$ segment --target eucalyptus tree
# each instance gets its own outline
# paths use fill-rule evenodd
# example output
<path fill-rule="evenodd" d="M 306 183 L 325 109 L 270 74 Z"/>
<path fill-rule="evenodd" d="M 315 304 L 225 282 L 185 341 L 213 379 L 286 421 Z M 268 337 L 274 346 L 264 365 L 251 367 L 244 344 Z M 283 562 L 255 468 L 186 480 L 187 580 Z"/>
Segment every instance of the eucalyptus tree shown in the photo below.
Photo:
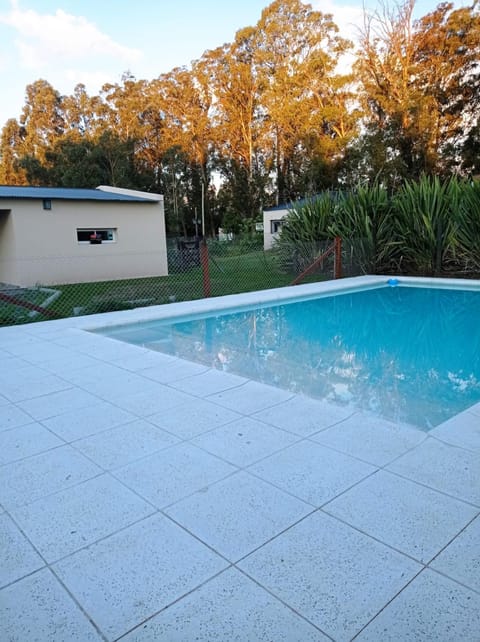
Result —
<path fill-rule="evenodd" d="M 32 155 L 26 155 L 19 159 L 18 165 L 25 172 L 26 182 L 37 185 L 88 188 L 94 188 L 101 184 L 108 184 L 114 186 L 145 189 L 142 175 L 136 168 L 133 145 L 131 141 L 123 141 L 116 134 L 107 130 L 95 140 L 84 137 L 77 139 L 69 136 L 58 139 L 45 153 L 45 157 L 41 160 Z"/>
<path fill-rule="evenodd" d="M 338 35 L 338 29 L 329 14 L 324 14 L 299 0 L 276 0 L 265 9 L 255 28 L 255 66 L 261 93 L 261 108 L 265 125 L 263 143 L 268 154 L 271 170 L 275 172 L 277 202 L 293 198 L 299 194 L 298 179 L 313 160 L 320 158 L 327 163 L 334 162 L 356 129 L 356 118 L 352 115 L 348 83 L 351 78 L 337 74 L 337 65 L 341 57 L 352 44 Z"/>
<path fill-rule="evenodd" d="M 104 84 L 100 93 L 102 104 L 96 106 L 97 118 L 102 126 L 103 130 L 107 129 L 113 132 L 124 141 L 133 141 L 141 139 L 144 133 L 141 115 L 146 103 L 146 92 L 147 80 L 138 80 L 128 71 L 122 75 L 121 83 L 109 84 Z"/>
<path fill-rule="evenodd" d="M 229 195 L 228 218 L 240 221 L 245 218 L 255 218 L 261 210 L 267 176 L 264 159 L 264 152 L 261 146 L 261 136 L 264 125 L 260 102 L 261 96 L 258 75 L 255 68 L 255 28 L 247 27 L 237 32 L 233 43 L 226 44 L 212 51 L 205 52 L 200 61 L 204 72 L 208 74 L 213 100 L 211 112 L 213 156 L 216 169 L 222 174 L 223 184 L 219 202 L 221 210 L 226 210 L 222 204 Z"/>
<path fill-rule="evenodd" d="M 452 161 L 458 166 L 462 142 L 478 116 L 479 104 L 480 15 L 474 5 L 457 9 L 450 3 L 442 3 L 432 12 L 417 21 L 413 20 L 414 0 L 407 0 L 392 9 L 385 5 L 381 11 L 365 17 L 360 48 L 355 68 L 356 74 L 361 81 L 363 105 L 368 113 L 371 129 L 377 128 L 390 157 L 400 159 L 396 167 L 403 166 L 404 177 L 416 178 L 421 172 L 447 174 L 453 170 Z"/>
<path fill-rule="evenodd" d="M 63 113 L 62 96 L 51 84 L 44 80 L 40 79 L 26 86 L 26 100 L 19 120 L 20 126 L 21 142 L 20 147 L 22 155 L 29 155 L 41 161 L 45 158 L 45 153 L 52 144 L 65 133 L 65 122 Z"/>
<path fill-rule="evenodd" d="M 2 129 L 0 143 L 0 184 L 17 185 L 25 184 L 27 180 L 25 172 L 18 164 L 22 154 L 21 146 L 22 142 L 21 128 L 17 120 L 13 118 L 7 121 Z"/>
<path fill-rule="evenodd" d="M 62 99 L 62 107 L 64 123 L 64 132 L 70 141 L 78 141 L 82 139 L 93 139 L 100 134 L 99 130 L 102 124 L 100 120 L 99 115 L 102 109 L 102 102 L 100 96 L 96 95 L 90 96 L 88 93 L 84 84 L 80 83 L 75 86 L 72 95 L 65 95 Z"/>
<path fill-rule="evenodd" d="M 47 150 L 64 134 L 65 128 L 62 105 L 62 96 L 45 80 L 40 79 L 31 84 L 27 85 L 25 92 L 25 103 L 19 119 L 10 119 L 2 129 L 0 174 L 4 182 L 11 184 L 24 184 L 28 179 L 21 162 L 23 158 L 29 157 L 32 163 L 40 166 L 44 160 Z"/>
<path fill-rule="evenodd" d="M 162 133 L 158 151 L 165 159 L 168 165 L 172 162 L 171 155 L 165 156 L 172 148 L 181 152 L 187 162 L 187 168 L 182 178 L 187 182 L 183 187 L 188 204 L 190 218 L 200 217 L 203 211 L 206 222 L 209 216 L 207 194 L 211 177 L 211 156 L 213 151 L 211 114 L 212 98 L 208 72 L 200 60 L 192 63 L 192 68 L 180 67 L 160 76 L 154 81 L 155 105 L 161 123 Z"/>

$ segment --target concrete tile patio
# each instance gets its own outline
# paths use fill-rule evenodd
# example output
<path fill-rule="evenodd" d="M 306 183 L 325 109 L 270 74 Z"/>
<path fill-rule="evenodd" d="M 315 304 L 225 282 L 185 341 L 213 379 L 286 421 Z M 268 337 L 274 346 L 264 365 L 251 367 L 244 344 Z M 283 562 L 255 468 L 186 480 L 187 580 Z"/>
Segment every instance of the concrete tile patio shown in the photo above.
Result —
<path fill-rule="evenodd" d="M 337 407 L 88 333 L 83 328 L 135 320 L 139 310 L 0 329 L 0 641 L 42 642 L 216 640 L 303 642 L 332 640 L 478 642 L 480 627 L 480 454 L 478 448 L 479 406 L 428 433 L 380 420 L 352 409 Z"/>

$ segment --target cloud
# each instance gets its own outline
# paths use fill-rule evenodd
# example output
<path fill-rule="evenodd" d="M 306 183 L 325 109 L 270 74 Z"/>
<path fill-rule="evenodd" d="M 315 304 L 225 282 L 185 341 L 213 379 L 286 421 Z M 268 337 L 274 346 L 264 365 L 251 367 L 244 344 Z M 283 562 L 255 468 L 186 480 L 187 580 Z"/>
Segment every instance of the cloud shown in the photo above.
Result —
<path fill-rule="evenodd" d="M 17 35 L 15 43 L 19 53 L 22 66 L 29 68 L 41 68 L 55 61 L 69 61 L 82 60 L 96 56 L 108 57 L 120 60 L 127 64 L 138 61 L 142 55 L 139 50 L 124 46 L 116 42 L 108 35 L 100 31 L 96 25 L 83 17 L 69 14 L 58 8 L 54 14 L 42 14 L 32 9 L 21 9 L 18 0 L 10 0 L 10 10 L 6 13 L 0 14 L 0 22 L 14 29 Z"/>
<path fill-rule="evenodd" d="M 61 86 L 68 84 L 68 86 L 74 86 L 80 83 L 85 85 L 88 91 L 98 93 L 104 84 L 111 83 L 120 82 L 120 74 L 111 73 L 113 71 L 104 69 L 102 70 L 90 71 L 75 69 L 68 69 L 64 71 L 62 79 L 58 81 Z"/>
<path fill-rule="evenodd" d="M 363 10 L 362 6 L 357 4 L 347 5 L 338 4 L 333 0 L 313 0 L 312 5 L 315 9 L 325 14 L 332 14 L 334 21 L 338 27 L 340 35 L 345 38 L 352 40 L 355 44 L 358 40 L 359 34 L 359 29 L 363 24 Z"/>

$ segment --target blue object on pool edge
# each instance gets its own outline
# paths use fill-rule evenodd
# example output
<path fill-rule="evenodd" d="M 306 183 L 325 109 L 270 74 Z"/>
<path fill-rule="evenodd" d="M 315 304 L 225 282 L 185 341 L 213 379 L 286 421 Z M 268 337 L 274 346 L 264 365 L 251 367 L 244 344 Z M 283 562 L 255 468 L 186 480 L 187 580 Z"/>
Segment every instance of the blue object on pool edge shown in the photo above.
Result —
<path fill-rule="evenodd" d="M 387 284 L 393 287 L 399 285 L 399 280 L 395 278 L 392 278 L 388 280 Z"/>

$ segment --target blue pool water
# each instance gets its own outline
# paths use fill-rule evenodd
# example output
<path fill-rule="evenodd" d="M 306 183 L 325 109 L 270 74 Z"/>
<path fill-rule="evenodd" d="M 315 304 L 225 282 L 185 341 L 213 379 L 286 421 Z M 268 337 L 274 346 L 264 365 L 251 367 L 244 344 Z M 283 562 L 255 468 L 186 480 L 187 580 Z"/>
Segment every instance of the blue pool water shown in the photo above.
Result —
<path fill-rule="evenodd" d="M 366 409 L 386 418 L 415 425 L 428 430 L 480 400 L 480 292 L 417 287 L 381 287 L 332 296 L 238 311 L 226 311 L 213 316 L 156 321 L 102 329 L 98 331 L 111 337 L 178 356 L 309 396 Z"/>

